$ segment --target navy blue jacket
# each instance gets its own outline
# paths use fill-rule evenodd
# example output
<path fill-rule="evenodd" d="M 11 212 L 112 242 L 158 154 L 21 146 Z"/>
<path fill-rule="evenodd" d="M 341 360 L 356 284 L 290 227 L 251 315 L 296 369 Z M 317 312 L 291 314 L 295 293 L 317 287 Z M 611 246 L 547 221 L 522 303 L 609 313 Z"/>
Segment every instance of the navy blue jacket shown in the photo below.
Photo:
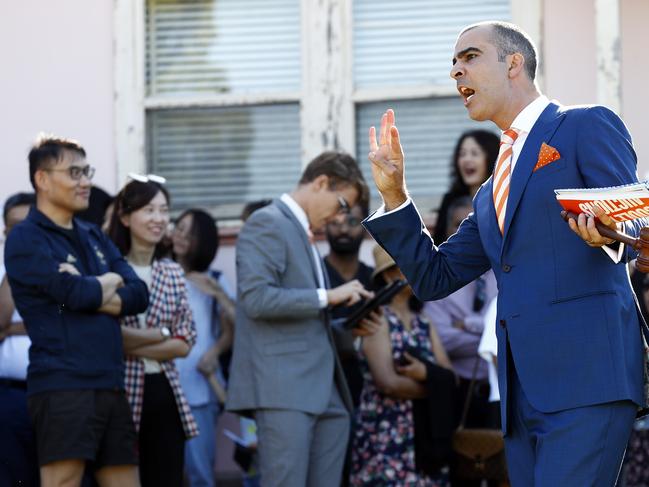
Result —
<path fill-rule="evenodd" d="M 424 301 L 439 299 L 471 282 L 491 267 L 498 282 L 497 330 L 500 397 L 506 398 L 509 384 L 508 346 L 525 395 L 535 409 L 547 413 L 624 400 L 643 404 L 643 351 L 640 328 L 641 320 L 625 264 L 616 264 L 600 248 L 589 248 L 564 222 L 554 192 L 557 188 L 602 187 L 636 182 L 636 156 L 624 124 L 614 113 L 603 107 L 564 107 L 551 103 L 536 122 L 523 146 L 511 178 L 503 235 L 499 231 L 493 200 L 491 177 L 474 197 L 474 212 L 463 221 L 456 233 L 438 247 L 431 240 L 413 204 L 399 211 L 364 223 L 374 238 L 394 259 L 419 298 Z M 543 141 L 557 149 L 561 158 L 535 170 Z M 626 222 L 626 233 L 636 235 L 647 220 Z M 501 406 L 503 429 L 507 431 L 508 401 L 502 400 Z M 633 249 L 627 247 L 626 260 L 636 257 Z"/>
<path fill-rule="evenodd" d="M 78 255 L 76 247 L 65 232 L 36 208 L 32 208 L 27 218 L 13 229 L 7 240 L 5 250 L 5 264 L 15 304 L 23 319 L 32 343 L 29 354 L 30 360 L 28 371 L 28 393 L 32 394 L 48 390 L 98 389 L 124 389 L 124 368 L 121 331 L 117 317 L 96 311 L 102 306 L 102 289 L 96 277 L 107 272 L 115 272 L 123 277 L 125 285 L 117 291 L 122 301 L 121 315 L 132 315 L 145 311 L 148 305 L 148 295 L 146 284 L 140 280 L 112 242 L 94 225 L 75 219 L 74 223 L 84 255 Z M 58 270 L 60 264 L 68 262 L 75 266 L 82 275 L 78 276 Z"/>

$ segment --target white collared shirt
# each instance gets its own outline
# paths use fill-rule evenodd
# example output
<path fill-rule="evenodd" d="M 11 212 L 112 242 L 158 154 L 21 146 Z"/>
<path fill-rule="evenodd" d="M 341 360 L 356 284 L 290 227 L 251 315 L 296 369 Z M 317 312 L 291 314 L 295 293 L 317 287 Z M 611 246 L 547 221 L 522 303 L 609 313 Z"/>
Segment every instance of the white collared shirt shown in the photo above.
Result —
<path fill-rule="evenodd" d="M 320 308 L 326 308 L 328 304 L 328 301 L 322 261 L 319 253 L 315 245 L 311 242 L 311 247 L 314 261 L 316 266 L 319 286 L 317 290 Z M 312 234 L 307 216 L 303 208 L 288 194 L 286 193 L 281 195 L 280 200 L 287 205 L 303 228 L 308 238 Z"/>
<path fill-rule="evenodd" d="M 512 147 L 512 156 L 511 167 L 512 175 L 515 168 L 516 164 L 526 140 L 535 123 L 550 103 L 549 99 L 545 96 L 541 95 L 525 107 L 515 118 L 510 127 L 518 130 L 519 134 Z"/>

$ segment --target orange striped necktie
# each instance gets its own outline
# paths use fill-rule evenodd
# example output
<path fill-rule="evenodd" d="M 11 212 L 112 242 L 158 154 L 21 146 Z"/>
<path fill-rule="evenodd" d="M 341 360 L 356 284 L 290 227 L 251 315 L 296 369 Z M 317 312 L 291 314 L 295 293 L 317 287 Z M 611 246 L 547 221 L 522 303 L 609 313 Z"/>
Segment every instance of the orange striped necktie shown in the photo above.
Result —
<path fill-rule="evenodd" d="M 505 215 L 510 186 L 511 166 L 513 152 L 512 147 L 520 132 L 514 128 L 510 128 L 502 132 L 498 157 L 494 172 L 494 176 L 492 182 L 494 203 L 498 224 L 501 234 L 504 234 L 504 227 Z"/>

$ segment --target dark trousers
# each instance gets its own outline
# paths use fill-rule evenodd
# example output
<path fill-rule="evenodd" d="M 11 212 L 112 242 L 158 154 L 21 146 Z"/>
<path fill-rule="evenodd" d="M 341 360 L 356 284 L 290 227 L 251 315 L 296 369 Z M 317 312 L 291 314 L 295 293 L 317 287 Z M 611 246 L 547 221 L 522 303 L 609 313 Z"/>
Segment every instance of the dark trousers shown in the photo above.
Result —
<path fill-rule="evenodd" d="M 27 487 L 37 487 L 39 483 L 39 473 L 34 432 L 31 425 L 27 407 L 26 391 L 22 383 L 0 380 L 0 486 L 12 487 L 16 486 Z"/>
<path fill-rule="evenodd" d="M 180 417 L 173 392 L 164 373 L 146 374 L 145 381 L 143 406 L 139 434 L 140 478 L 142 487 L 181 487 L 183 483 L 184 451 L 185 436 Z"/>
<path fill-rule="evenodd" d="M 576 408 L 550 413 L 539 412 L 528 400 L 515 369 L 511 367 L 509 431 L 504 440 L 511 486 L 560 487 L 587 486 L 598 487 L 609 487 L 615 484 L 632 427 L 637 407 L 630 401 L 619 401 Z"/>

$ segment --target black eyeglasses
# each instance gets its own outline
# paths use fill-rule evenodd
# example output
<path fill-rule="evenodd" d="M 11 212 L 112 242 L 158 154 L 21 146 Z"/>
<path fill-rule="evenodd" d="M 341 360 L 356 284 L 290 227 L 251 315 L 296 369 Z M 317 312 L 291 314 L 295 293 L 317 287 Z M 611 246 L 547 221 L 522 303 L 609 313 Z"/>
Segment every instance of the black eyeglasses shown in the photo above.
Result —
<path fill-rule="evenodd" d="M 90 180 L 94 177 L 95 172 L 95 168 L 89 165 L 81 167 L 82 166 L 70 166 L 64 169 L 57 169 L 53 168 L 45 169 L 45 171 L 50 172 L 67 172 L 71 179 L 77 181 L 81 180 L 82 176 L 84 176 Z"/>
<path fill-rule="evenodd" d="M 343 196 L 339 195 L 341 194 L 337 194 L 337 197 L 339 205 L 339 213 L 346 214 L 350 213 L 350 206 Z"/>

